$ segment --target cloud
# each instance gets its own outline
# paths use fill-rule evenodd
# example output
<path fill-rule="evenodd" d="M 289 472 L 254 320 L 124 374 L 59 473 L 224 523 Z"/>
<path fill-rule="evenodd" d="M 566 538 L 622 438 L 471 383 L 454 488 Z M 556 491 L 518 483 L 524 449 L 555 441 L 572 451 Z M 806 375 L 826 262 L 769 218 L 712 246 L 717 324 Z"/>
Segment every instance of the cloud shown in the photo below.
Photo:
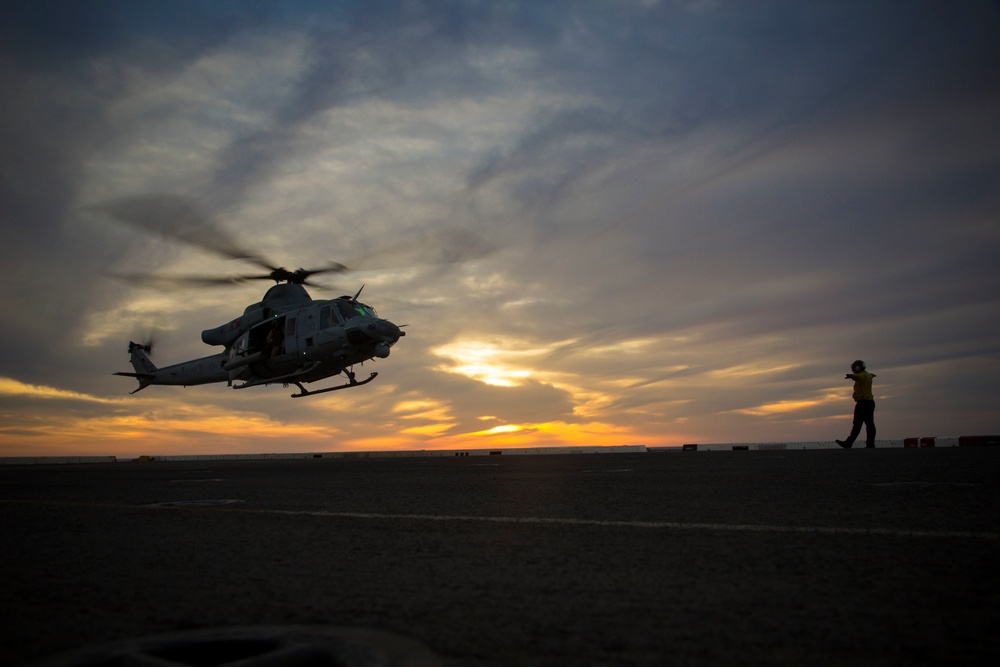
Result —
<path fill-rule="evenodd" d="M 110 399 L 57 388 L 49 386 L 28 384 L 9 378 L 0 377 L 0 395 L 21 397 L 33 399 L 52 400 L 64 400 L 101 403 L 118 403 L 121 399 Z"/>
<path fill-rule="evenodd" d="M 262 420 L 260 445 L 348 447 L 457 444 L 464 438 L 510 443 L 639 440 L 820 438 L 849 407 L 835 401 L 843 363 L 866 356 L 887 390 L 880 431 L 959 426 L 961 413 L 980 429 L 992 424 L 981 404 L 998 393 L 982 375 L 996 357 L 998 214 L 997 44 L 1000 26 L 995 3 L 971 2 L 948 8 L 889 1 L 862 5 L 838 3 L 412 3 L 148 4 L 6 3 L 0 17 L 0 80 L 6 92 L 0 123 L 5 280 L 0 287 L 0 369 L 17 390 L 0 394 L 0 407 L 23 403 L 88 405 L 100 416 L 80 431 L 98 442 L 108 411 L 137 420 L 154 405 L 215 415 L 217 426 L 187 428 L 194 416 L 167 420 L 156 441 L 169 448 L 242 447 L 223 426 L 248 414 Z M 88 215 L 86 206 L 156 192 L 183 197 L 241 248 L 288 268 L 341 262 L 356 270 L 331 280 L 343 294 L 357 292 L 408 332 L 365 388 L 292 401 L 281 388 L 151 388 L 129 398 L 133 383 L 109 374 L 127 368 L 126 342 L 152 328 L 170 332 L 156 359 L 162 364 L 207 354 L 198 332 L 231 320 L 262 295 L 261 284 L 160 293 L 141 281 L 111 281 L 109 272 L 239 276 L 260 268 Z M 951 363 L 959 374 L 941 408 L 929 408 L 937 374 Z M 51 387 L 53 399 L 28 398 L 28 387 Z"/>

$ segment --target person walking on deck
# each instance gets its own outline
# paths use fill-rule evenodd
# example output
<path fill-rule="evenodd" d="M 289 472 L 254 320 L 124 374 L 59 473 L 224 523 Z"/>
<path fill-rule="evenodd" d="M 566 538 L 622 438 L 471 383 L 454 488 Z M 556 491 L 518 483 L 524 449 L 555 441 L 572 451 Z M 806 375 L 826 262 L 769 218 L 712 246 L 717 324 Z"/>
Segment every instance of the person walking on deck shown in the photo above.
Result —
<path fill-rule="evenodd" d="M 875 448 L 876 427 L 874 420 L 875 403 L 872 388 L 872 381 L 876 375 L 867 371 L 864 361 L 856 360 L 851 367 L 852 373 L 846 374 L 844 378 L 854 380 L 853 395 L 855 405 L 852 430 L 846 440 L 836 440 L 837 444 L 844 448 L 851 448 L 860 433 L 863 424 L 866 430 L 866 448 Z"/>

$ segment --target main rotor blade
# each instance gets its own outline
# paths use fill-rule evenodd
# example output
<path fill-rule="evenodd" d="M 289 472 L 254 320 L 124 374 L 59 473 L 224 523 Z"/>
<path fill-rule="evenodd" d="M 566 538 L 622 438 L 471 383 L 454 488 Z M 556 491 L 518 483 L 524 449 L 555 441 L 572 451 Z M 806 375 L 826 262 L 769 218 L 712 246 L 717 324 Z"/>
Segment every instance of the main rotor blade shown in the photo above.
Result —
<path fill-rule="evenodd" d="M 275 280 L 272 275 L 249 276 L 245 275 L 221 276 L 195 275 L 175 275 L 149 274 L 125 272 L 109 272 L 105 276 L 115 279 L 165 292 L 186 290 L 192 287 L 244 286 L 253 280 Z M 289 281 L 323 291 L 344 291 L 340 287 L 317 283 L 305 279 Z"/>
<path fill-rule="evenodd" d="M 162 289 L 170 289 L 183 287 L 239 284 L 251 280 L 269 280 L 322 287 L 308 281 L 312 276 L 325 273 L 343 273 L 347 271 L 395 269 L 424 265 L 451 265 L 485 257 L 496 252 L 496 246 L 473 232 L 455 227 L 416 231 L 394 245 L 380 247 L 343 264 L 332 262 L 320 268 L 290 270 L 277 266 L 241 245 L 200 211 L 194 203 L 184 197 L 167 193 L 153 193 L 107 200 L 84 207 L 85 211 L 102 215 L 126 225 L 186 243 L 228 258 L 248 261 L 266 270 L 265 274 L 249 274 L 225 276 L 146 275 L 135 273 L 110 274 L 115 278 Z"/>
<path fill-rule="evenodd" d="M 130 283 L 154 288 L 165 291 L 176 290 L 197 286 L 242 285 L 245 277 L 239 276 L 178 275 L 169 275 L 126 272 L 108 272 L 106 276 Z"/>
<path fill-rule="evenodd" d="M 243 275 L 238 277 L 242 280 L 273 280 L 276 282 L 281 282 L 285 281 L 297 284 L 310 285 L 309 278 L 314 275 L 328 273 L 343 273 L 348 271 L 348 268 L 342 264 L 336 262 L 332 262 L 325 267 L 309 270 L 300 268 L 294 271 L 287 270 L 283 267 L 274 268 L 268 274 L 260 275 Z"/>
<path fill-rule="evenodd" d="M 228 258 L 247 260 L 269 269 L 274 268 L 270 263 L 240 245 L 196 208 L 193 203 L 182 197 L 166 193 L 153 193 L 108 200 L 84 207 L 87 211 L 102 214 L 121 223 L 155 233 L 210 251 Z"/>

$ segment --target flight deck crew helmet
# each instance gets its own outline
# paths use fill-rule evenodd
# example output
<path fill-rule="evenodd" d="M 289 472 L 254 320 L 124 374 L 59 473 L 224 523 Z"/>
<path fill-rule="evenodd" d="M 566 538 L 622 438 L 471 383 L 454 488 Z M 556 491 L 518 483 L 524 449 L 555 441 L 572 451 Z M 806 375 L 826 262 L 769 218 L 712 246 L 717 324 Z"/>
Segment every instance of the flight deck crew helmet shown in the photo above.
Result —
<path fill-rule="evenodd" d="M 851 364 L 852 371 L 857 372 L 865 371 L 866 367 L 865 362 L 861 360 L 856 360 Z"/>

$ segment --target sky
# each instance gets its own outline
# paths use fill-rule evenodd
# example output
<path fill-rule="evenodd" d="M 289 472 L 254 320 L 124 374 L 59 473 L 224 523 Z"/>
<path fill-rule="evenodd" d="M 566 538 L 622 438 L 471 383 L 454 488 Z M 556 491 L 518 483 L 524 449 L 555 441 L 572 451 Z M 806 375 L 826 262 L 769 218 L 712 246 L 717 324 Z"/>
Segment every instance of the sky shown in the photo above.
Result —
<path fill-rule="evenodd" d="M 848 435 L 853 407 L 848 366 L 860 357 L 875 374 L 878 438 L 996 434 L 1000 420 L 1000 2 L 726 0 L 249 2 L 13 0 L 0 5 L 0 267 L 0 456 L 303 452 L 698 443 L 831 441 Z M 265 293 L 266 283 L 167 290 L 119 276 L 137 273 L 237 275 L 255 267 L 94 215 L 104 201 L 153 193 L 182 197 L 238 243 L 289 269 L 341 262 L 350 268 L 314 299 L 354 293 L 407 331 L 388 357 L 354 370 L 380 376 L 364 387 L 293 400 L 280 384 L 235 391 L 223 384 L 134 390 L 126 345 L 155 335 L 154 363 L 165 365 L 222 351 L 202 344 L 199 333 L 235 318 Z M 451 238 L 473 239 L 476 252 L 434 245 Z"/>

